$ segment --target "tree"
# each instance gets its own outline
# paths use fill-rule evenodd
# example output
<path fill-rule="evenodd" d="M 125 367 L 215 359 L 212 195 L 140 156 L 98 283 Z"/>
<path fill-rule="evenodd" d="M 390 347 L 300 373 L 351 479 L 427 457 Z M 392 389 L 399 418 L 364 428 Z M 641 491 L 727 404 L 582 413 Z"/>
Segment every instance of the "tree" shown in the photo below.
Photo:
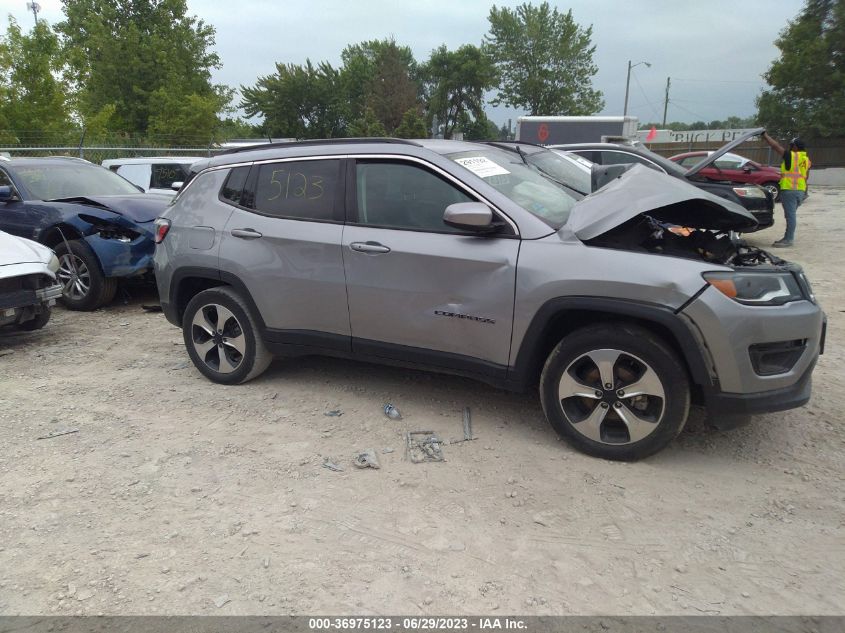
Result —
<path fill-rule="evenodd" d="M 253 87 L 241 87 L 242 98 L 240 105 L 248 117 L 260 115 L 264 117 L 262 128 L 265 135 L 295 138 L 328 138 L 345 136 L 349 116 L 349 107 L 343 91 L 339 72 L 325 61 L 315 67 L 309 59 L 305 65 L 285 64 L 276 63 L 276 74 L 259 78 Z"/>
<path fill-rule="evenodd" d="M 6 33 L 0 40 L 0 133 L 7 141 L 18 142 L 22 140 L 41 143 L 62 142 L 73 125 L 71 119 L 67 93 L 63 85 L 55 76 L 61 69 L 60 47 L 57 37 L 42 19 L 28 35 L 23 33 L 15 20 L 10 17 Z"/>
<path fill-rule="evenodd" d="M 401 123 L 395 131 L 395 136 L 399 138 L 414 139 L 428 138 L 428 129 L 424 119 L 416 108 L 411 108 L 405 112 Z"/>
<path fill-rule="evenodd" d="M 221 66 L 218 55 L 213 50 L 215 29 L 187 12 L 186 0 L 62 0 L 65 20 L 55 26 L 63 36 L 68 70 L 66 80 L 76 88 L 77 106 L 83 122 L 98 121 L 114 131 L 140 135 L 158 132 L 166 126 L 187 126 L 179 129 L 167 128 L 177 135 L 210 138 L 219 123 L 216 115 L 225 111 L 231 92 L 211 83 L 211 70 Z M 169 104 L 177 106 L 181 114 L 164 113 L 159 100 L 164 96 Z M 188 107 L 199 107 L 202 112 L 196 116 L 186 111 Z M 212 110 L 216 117 L 207 116 Z"/>
<path fill-rule="evenodd" d="M 348 46 L 342 52 L 341 82 L 349 105 L 350 117 L 357 120 L 364 118 L 366 109 L 370 108 L 388 132 L 393 132 L 400 124 L 404 114 L 409 109 L 417 105 L 420 95 L 417 64 L 409 47 L 399 45 L 392 39 L 374 40 Z"/>
<path fill-rule="evenodd" d="M 428 113 L 430 122 L 435 115 L 443 128 L 443 138 L 450 138 L 459 122 L 485 118 L 483 108 L 485 92 L 494 86 L 497 79 L 496 71 L 490 60 L 479 47 L 468 44 L 450 52 L 444 44 L 433 51 L 422 72 L 425 79 L 428 98 Z"/>
<path fill-rule="evenodd" d="M 786 26 L 775 42 L 781 53 L 780 58 L 774 61 L 764 76 L 770 87 L 757 98 L 758 120 L 774 134 L 817 136 L 845 135 L 845 11 L 845 0 L 808 0 L 796 19 Z"/>
<path fill-rule="evenodd" d="M 481 117 L 471 121 L 469 117 L 465 117 L 459 124 L 460 129 L 463 131 L 464 139 L 470 141 L 493 141 L 499 139 L 499 128 L 482 113 Z"/>
<path fill-rule="evenodd" d="M 583 29 L 574 21 L 571 10 L 564 14 L 550 8 L 547 1 L 536 7 L 527 3 L 513 9 L 492 7 L 488 16 L 491 31 L 485 37 L 486 49 L 500 72 L 501 82 L 499 93 L 493 104 L 503 103 L 512 107 L 526 109 L 533 115 L 590 115 L 599 111 L 604 105 L 601 92 L 592 88 L 592 77 L 598 72 L 593 60 L 595 46 L 591 46 L 592 26 Z"/>
<path fill-rule="evenodd" d="M 371 107 L 364 110 L 363 116 L 353 121 L 349 127 L 348 132 L 349 136 L 354 137 L 386 137 L 387 133 L 384 127 L 375 114 Z"/>

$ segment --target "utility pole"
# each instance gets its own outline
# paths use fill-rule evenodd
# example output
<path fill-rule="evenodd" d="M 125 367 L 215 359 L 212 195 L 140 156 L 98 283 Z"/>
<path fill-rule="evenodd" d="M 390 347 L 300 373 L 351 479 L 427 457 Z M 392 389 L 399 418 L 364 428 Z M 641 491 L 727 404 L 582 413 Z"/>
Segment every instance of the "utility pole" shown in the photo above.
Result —
<path fill-rule="evenodd" d="M 34 16 L 35 20 L 35 24 L 37 27 L 38 19 L 38 14 L 41 9 L 40 3 L 32 1 L 34 2 L 27 2 L 27 10 L 32 12 Z"/>
<path fill-rule="evenodd" d="M 665 95 L 664 105 L 663 120 L 662 127 L 665 128 L 666 124 L 669 96 L 670 81 L 670 77 L 667 77 L 667 81 Z"/>
<path fill-rule="evenodd" d="M 633 64 L 628 59 L 627 74 L 626 83 L 625 98 L 623 112 L 623 116 L 627 115 L 628 100 L 629 94 L 629 88 L 632 68 L 642 64 L 646 65 L 647 67 L 651 67 L 650 63 L 645 61 L 641 61 L 637 63 Z"/>

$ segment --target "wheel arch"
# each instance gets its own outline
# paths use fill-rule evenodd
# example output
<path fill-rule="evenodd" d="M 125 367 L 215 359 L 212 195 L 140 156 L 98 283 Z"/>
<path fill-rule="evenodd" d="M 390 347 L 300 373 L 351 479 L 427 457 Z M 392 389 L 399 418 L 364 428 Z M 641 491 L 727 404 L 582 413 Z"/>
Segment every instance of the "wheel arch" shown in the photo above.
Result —
<path fill-rule="evenodd" d="M 65 240 L 72 241 L 70 240 L 84 239 L 83 232 L 78 228 L 65 222 L 53 225 L 43 231 L 39 238 L 39 242 L 48 247 L 54 248 Z"/>
<path fill-rule="evenodd" d="M 205 290 L 222 286 L 231 287 L 239 293 L 250 309 L 261 330 L 265 328 L 263 318 L 246 286 L 238 276 L 211 268 L 191 267 L 177 269 L 172 276 L 170 285 L 168 305 L 166 311 L 169 320 L 175 324 L 181 327 L 184 314 L 188 304 L 194 296 Z"/>
<path fill-rule="evenodd" d="M 695 334 L 682 318 L 669 308 L 653 304 L 612 298 L 584 297 L 565 297 L 550 300 L 543 305 L 533 318 L 522 340 L 516 358 L 510 369 L 509 382 L 515 383 L 521 389 L 525 389 L 537 383 L 545 361 L 552 350 L 563 337 L 581 327 L 596 323 L 622 321 L 643 327 L 663 339 L 677 355 L 687 369 L 694 392 L 694 400 L 701 401 L 705 392 L 713 388 L 714 380 L 712 365 Z"/>

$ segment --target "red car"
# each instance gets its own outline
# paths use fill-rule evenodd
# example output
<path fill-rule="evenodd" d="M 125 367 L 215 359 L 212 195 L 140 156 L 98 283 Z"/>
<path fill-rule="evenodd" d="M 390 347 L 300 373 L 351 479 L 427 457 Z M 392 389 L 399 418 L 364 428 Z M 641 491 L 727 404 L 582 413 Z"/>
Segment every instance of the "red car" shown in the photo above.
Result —
<path fill-rule="evenodd" d="M 706 178 L 713 180 L 717 180 L 756 184 L 770 191 L 776 201 L 779 196 L 778 183 L 780 179 L 780 170 L 775 167 L 766 166 L 744 157 L 731 153 L 726 153 L 715 161 L 714 165 L 703 168 L 699 173 Z M 671 156 L 669 159 L 688 169 L 700 162 L 713 152 L 707 151 L 696 151 Z"/>

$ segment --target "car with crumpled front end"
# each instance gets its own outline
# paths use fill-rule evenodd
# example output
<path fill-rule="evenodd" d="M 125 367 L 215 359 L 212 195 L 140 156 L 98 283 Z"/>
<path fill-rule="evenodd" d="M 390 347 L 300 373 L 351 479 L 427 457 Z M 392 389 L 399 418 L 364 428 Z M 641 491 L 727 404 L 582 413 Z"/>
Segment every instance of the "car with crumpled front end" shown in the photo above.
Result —
<path fill-rule="evenodd" d="M 31 331 L 43 328 L 49 322 L 52 307 L 62 293 L 62 287 L 56 276 L 59 266 L 58 258 L 52 250 L 38 243 L 0 231 L 0 326 L 15 326 L 18 330 Z"/>
<path fill-rule="evenodd" d="M 742 207 L 680 180 L 638 165 L 623 169 L 586 197 L 546 160 L 531 162 L 520 143 L 511 148 L 448 140 L 335 139 L 247 149 L 203 161 L 157 223 L 156 278 L 166 319 L 181 328 L 187 354 L 199 372 L 214 382 L 231 385 L 251 380 L 266 370 L 274 356 L 328 355 L 465 375 L 517 392 L 539 385 L 540 401 L 548 421 L 561 436 L 584 452 L 610 459 L 638 459 L 664 448 L 683 429 L 691 404 L 703 405 L 716 424 L 727 428 L 747 414 L 801 407 L 810 397 L 812 372 L 824 342 L 824 316 L 800 267 L 737 239 L 734 234 L 756 228 L 757 220 Z"/>
<path fill-rule="evenodd" d="M 586 143 L 549 145 L 550 149 L 564 150 L 578 155 L 599 165 L 640 164 L 673 177 L 685 180 L 703 190 L 742 206 L 756 218 L 757 224 L 751 231 L 761 230 L 774 225 L 774 194 L 767 189 L 756 184 L 745 182 L 732 182 L 729 177 L 714 178 L 701 173 L 723 156 L 749 139 L 762 133 L 763 127 L 750 131 L 711 153 L 689 169 L 652 151 L 639 141 L 624 143 Z"/>
<path fill-rule="evenodd" d="M 0 160 L 0 230 L 38 242 L 55 250 L 60 260 L 58 275 L 63 287 L 62 304 L 73 310 L 93 310 L 110 302 L 115 295 L 119 279 L 152 280 L 153 222 L 169 203 L 169 197 L 141 192 L 138 188 L 116 174 L 82 159 L 66 157 L 16 158 Z"/>

